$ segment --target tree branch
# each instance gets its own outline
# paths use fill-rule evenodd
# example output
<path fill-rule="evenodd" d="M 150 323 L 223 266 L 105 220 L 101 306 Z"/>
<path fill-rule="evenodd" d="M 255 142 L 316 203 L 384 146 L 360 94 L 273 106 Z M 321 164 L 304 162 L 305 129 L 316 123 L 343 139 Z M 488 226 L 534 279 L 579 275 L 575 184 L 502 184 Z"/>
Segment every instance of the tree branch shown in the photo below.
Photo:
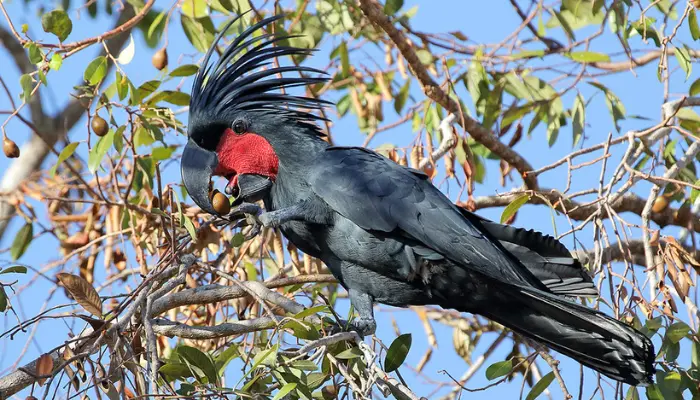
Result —
<path fill-rule="evenodd" d="M 547 189 L 543 188 L 538 191 L 516 191 L 500 195 L 478 197 L 474 199 L 474 210 L 497 207 L 505 207 L 518 197 L 524 193 L 538 194 L 532 196 L 528 202 L 530 204 L 547 205 L 545 198 L 556 207 L 557 211 L 565 213 L 569 218 L 580 221 L 588 219 L 598 208 L 596 203 L 584 204 L 568 199 L 567 196 L 554 189 Z M 671 225 L 686 227 L 691 226 L 695 232 L 700 232 L 700 220 L 698 216 L 683 212 L 675 208 L 669 207 L 662 212 L 650 214 L 650 219 L 662 228 Z M 608 204 L 615 213 L 630 212 L 641 216 L 647 200 L 631 193 L 626 193 Z M 611 217 L 604 208 L 600 217 L 604 220 Z"/>
<path fill-rule="evenodd" d="M 414 74 L 420 83 L 423 91 L 428 97 L 456 116 L 459 123 L 475 140 L 483 145 L 520 172 L 527 188 L 532 189 L 537 189 L 537 179 L 535 175 L 527 173 L 533 170 L 532 166 L 519 154 L 498 139 L 497 135 L 487 129 L 474 119 L 467 115 L 457 102 L 446 94 L 431 77 L 402 32 L 398 30 L 384 13 L 382 7 L 374 0 L 360 0 L 360 7 L 367 18 L 373 23 L 385 31 L 397 47 L 410 66 Z"/>

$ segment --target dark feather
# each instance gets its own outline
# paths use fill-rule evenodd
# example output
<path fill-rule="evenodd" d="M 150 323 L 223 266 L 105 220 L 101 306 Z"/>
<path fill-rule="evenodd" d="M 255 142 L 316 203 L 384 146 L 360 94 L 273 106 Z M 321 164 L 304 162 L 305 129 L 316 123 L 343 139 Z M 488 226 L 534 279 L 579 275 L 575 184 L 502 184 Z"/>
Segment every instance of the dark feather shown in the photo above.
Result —
<path fill-rule="evenodd" d="M 268 112 L 283 116 L 292 121 L 309 124 L 312 132 L 318 135 L 323 135 L 313 122 L 325 119 L 307 111 L 322 108 L 332 103 L 323 100 L 280 92 L 285 90 L 324 82 L 328 80 L 325 72 L 314 68 L 299 66 L 274 66 L 273 60 L 279 57 L 307 55 L 316 50 L 276 45 L 280 42 L 295 37 L 268 34 L 252 37 L 256 31 L 284 17 L 279 15 L 266 18 L 244 30 L 223 52 L 217 62 L 211 62 L 213 53 L 224 34 L 233 23 L 240 20 L 242 14 L 227 24 L 216 37 L 214 43 L 206 54 L 201 67 L 194 81 L 190 103 L 189 135 L 202 147 L 212 149 L 218 141 L 218 135 L 224 130 L 211 128 L 217 126 L 226 127 L 237 112 L 243 111 Z"/>

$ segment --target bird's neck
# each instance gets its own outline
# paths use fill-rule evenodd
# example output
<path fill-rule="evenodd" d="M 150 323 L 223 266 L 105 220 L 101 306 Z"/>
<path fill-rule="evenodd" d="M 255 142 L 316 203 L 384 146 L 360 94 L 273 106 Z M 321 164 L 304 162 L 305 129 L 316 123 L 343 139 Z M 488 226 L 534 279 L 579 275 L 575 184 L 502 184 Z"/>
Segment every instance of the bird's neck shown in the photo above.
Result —
<path fill-rule="evenodd" d="M 279 159 L 279 168 L 275 183 L 271 192 L 269 202 L 266 206 L 276 209 L 288 207 L 309 197 L 311 193 L 311 189 L 308 180 L 310 172 L 317 155 L 330 146 L 327 142 L 312 132 L 297 132 L 279 137 L 272 144 Z"/>

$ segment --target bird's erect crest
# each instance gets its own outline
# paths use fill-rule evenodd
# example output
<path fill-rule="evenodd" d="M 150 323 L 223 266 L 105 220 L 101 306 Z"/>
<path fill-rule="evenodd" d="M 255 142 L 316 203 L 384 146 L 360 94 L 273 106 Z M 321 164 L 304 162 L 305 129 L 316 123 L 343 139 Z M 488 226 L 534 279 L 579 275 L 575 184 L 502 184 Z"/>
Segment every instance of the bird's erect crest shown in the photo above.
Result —
<path fill-rule="evenodd" d="M 227 24 L 217 36 L 207 53 L 194 81 L 190 102 L 189 135 L 195 139 L 200 135 L 210 135 L 209 128 L 212 124 L 228 123 L 227 117 L 241 111 L 270 112 L 300 122 L 311 122 L 322 118 L 308 111 L 321 108 L 331 103 L 318 99 L 284 93 L 280 90 L 328 81 L 325 72 L 313 68 L 300 66 L 281 66 L 274 64 L 274 59 L 278 57 L 298 55 L 308 55 L 315 50 L 284 46 L 275 46 L 280 42 L 293 37 L 266 33 L 255 36 L 256 31 L 281 19 L 282 15 L 268 17 L 250 26 L 235 38 L 215 63 L 211 59 L 217 45 L 230 26 L 241 18 L 243 13 Z M 310 78 L 307 74 L 316 75 Z"/>

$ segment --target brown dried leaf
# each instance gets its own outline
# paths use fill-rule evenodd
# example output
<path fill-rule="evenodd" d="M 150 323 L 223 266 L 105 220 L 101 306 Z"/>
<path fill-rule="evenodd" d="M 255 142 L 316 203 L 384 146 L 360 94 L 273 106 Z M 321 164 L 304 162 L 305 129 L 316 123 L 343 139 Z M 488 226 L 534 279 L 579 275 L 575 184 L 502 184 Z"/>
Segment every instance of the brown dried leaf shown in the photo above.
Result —
<path fill-rule="evenodd" d="M 48 354 L 43 354 L 38 360 L 36 366 L 36 376 L 45 376 L 50 375 L 53 370 L 54 362 L 52 357 Z M 39 378 L 37 381 L 40 386 L 43 386 L 47 378 Z"/>
<path fill-rule="evenodd" d="M 66 273 L 60 273 L 56 276 L 62 284 L 72 296 L 84 309 L 98 318 L 102 318 L 102 301 L 94 287 L 92 286 L 82 277 Z"/>

